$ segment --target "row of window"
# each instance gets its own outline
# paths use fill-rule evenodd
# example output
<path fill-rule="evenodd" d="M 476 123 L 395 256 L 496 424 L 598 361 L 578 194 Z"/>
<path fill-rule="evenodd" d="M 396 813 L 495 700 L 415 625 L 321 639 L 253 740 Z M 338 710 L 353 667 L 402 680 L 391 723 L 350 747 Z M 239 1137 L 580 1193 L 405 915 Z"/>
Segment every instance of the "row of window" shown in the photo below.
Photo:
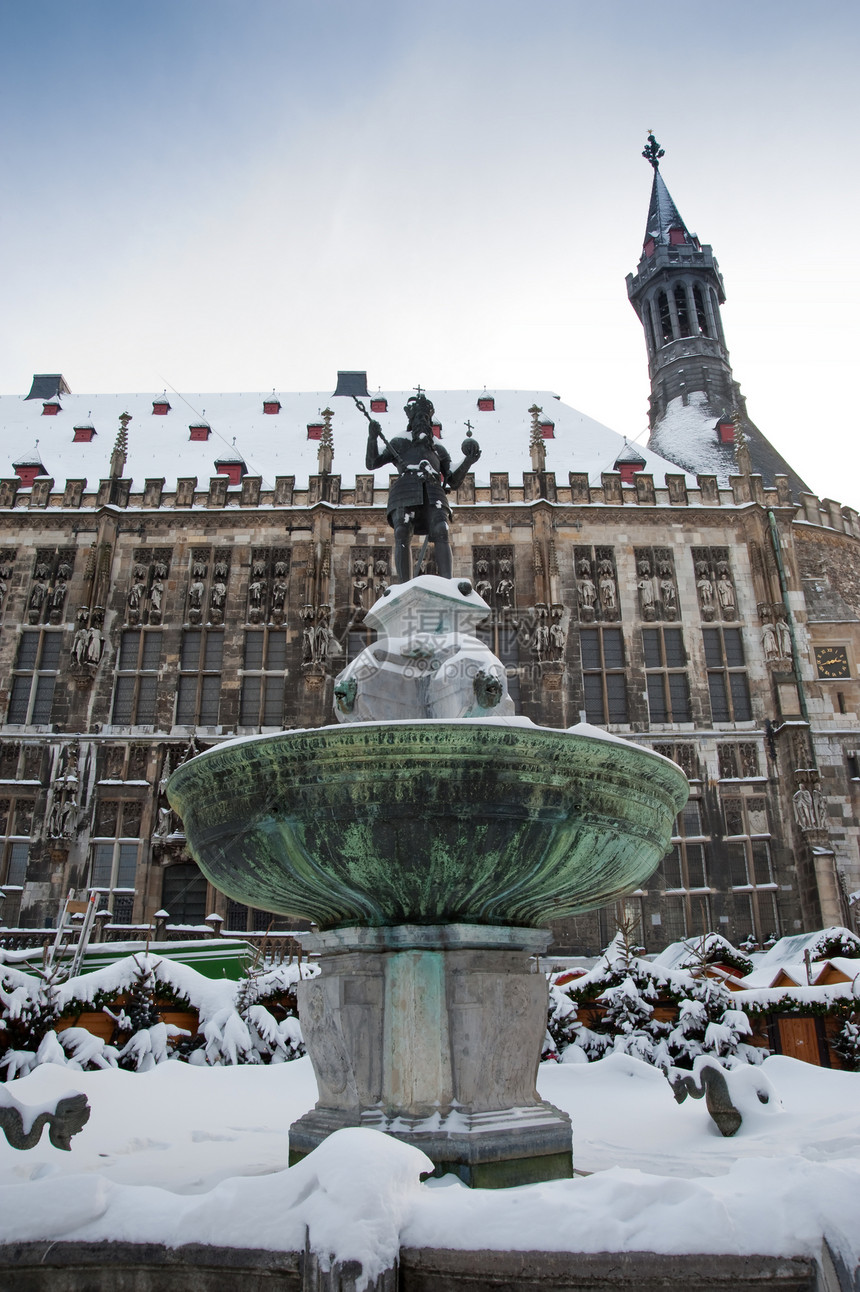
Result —
<path fill-rule="evenodd" d="M 595 724 L 624 724 L 628 722 L 627 667 L 622 629 L 603 626 L 579 629 L 586 719 Z M 282 726 L 284 715 L 287 638 L 285 629 L 258 629 L 245 634 L 239 721 L 242 726 Z M 642 628 L 649 714 L 652 725 L 692 722 L 688 661 L 681 627 Z M 183 632 L 175 720 L 178 725 L 216 726 L 219 720 L 224 632 L 192 628 Z M 162 640 L 161 630 L 137 628 L 122 632 L 111 720 L 118 725 L 155 725 Z M 7 719 L 8 723 L 49 724 L 62 642 L 62 633 L 27 629 L 21 636 Z M 749 721 L 752 713 L 741 629 L 711 627 L 702 629 L 713 722 Z M 518 700 L 515 670 L 518 660 L 516 630 L 495 625 L 482 630 L 482 636 L 510 670 L 513 700 Z M 349 633 L 346 658 L 352 658 L 369 640 L 365 630 Z"/>
<path fill-rule="evenodd" d="M 624 644 L 622 629 L 600 627 L 580 630 L 586 720 L 596 724 L 623 724 L 629 722 Z M 692 716 L 686 652 L 681 628 L 658 627 L 642 629 L 647 694 L 650 722 L 656 724 L 692 722 Z M 714 722 L 741 722 L 753 719 L 741 629 L 737 628 L 703 628 L 703 633 L 712 718 Z"/>

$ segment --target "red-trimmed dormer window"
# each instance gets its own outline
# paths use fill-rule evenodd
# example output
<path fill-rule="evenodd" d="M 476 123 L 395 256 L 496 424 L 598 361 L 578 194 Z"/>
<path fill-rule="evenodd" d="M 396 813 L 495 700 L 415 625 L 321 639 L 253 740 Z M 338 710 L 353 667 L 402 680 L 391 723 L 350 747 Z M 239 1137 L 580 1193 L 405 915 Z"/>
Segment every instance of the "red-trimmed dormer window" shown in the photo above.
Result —
<path fill-rule="evenodd" d="M 307 424 L 307 440 L 321 440 L 324 429 L 324 425 L 322 423 L 318 424 Z"/>
<path fill-rule="evenodd" d="M 96 434 L 94 427 L 89 424 L 82 424 L 74 427 L 73 436 L 73 442 L 91 442 Z"/>
<path fill-rule="evenodd" d="M 643 246 L 643 255 L 646 257 L 651 257 L 654 253 L 656 245 L 654 238 L 648 236 Z"/>
<path fill-rule="evenodd" d="M 152 408 L 153 415 L 165 416 L 169 412 L 171 407 L 166 398 L 161 398 L 153 401 Z"/>
<path fill-rule="evenodd" d="M 386 413 L 388 410 L 388 403 L 387 398 L 378 396 L 371 399 L 370 406 L 371 413 Z"/>
<path fill-rule="evenodd" d="M 633 484 L 637 473 L 643 471 L 645 466 L 644 462 L 640 464 L 638 463 L 631 462 L 618 464 L 617 469 L 620 475 L 622 483 L 627 484 Z"/>
<path fill-rule="evenodd" d="M 477 406 L 479 411 L 495 411 L 495 404 L 494 397 L 483 393 L 477 400 Z"/>
<path fill-rule="evenodd" d="M 540 419 L 539 424 L 540 429 L 543 440 L 555 438 L 555 424 L 549 419 Z"/>
<path fill-rule="evenodd" d="M 723 420 L 717 423 L 717 433 L 719 442 L 723 444 L 734 444 L 735 440 L 735 428 L 732 421 Z"/>
<path fill-rule="evenodd" d="M 25 488 L 31 487 L 36 479 L 45 474 L 44 467 L 40 464 L 13 464 L 13 469 L 21 482 L 21 486 Z"/>
<path fill-rule="evenodd" d="M 677 228 L 672 228 L 669 232 L 669 241 L 670 245 L 684 245 L 686 242 L 686 237 L 683 229 Z"/>
<path fill-rule="evenodd" d="M 264 414 L 275 415 L 279 414 L 281 408 L 281 404 L 279 400 L 274 397 L 263 401 L 263 410 Z"/>
<path fill-rule="evenodd" d="M 234 485 L 240 484 L 243 476 L 246 472 L 246 468 L 243 462 L 229 462 L 216 462 L 215 465 L 216 474 L 228 476 L 229 484 Z"/>
<path fill-rule="evenodd" d="M 432 431 L 434 438 L 441 439 L 442 437 L 442 427 L 441 423 L 433 421 L 432 426 Z"/>
<path fill-rule="evenodd" d="M 43 402 L 43 415 L 53 416 L 58 414 L 61 409 L 61 405 L 58 398 L 56 397 Z"/>
<path fill-rule="evenodd" d="M 207 441 L 211 433 L 211 429 L 208 423 L 203 422 L 189 425 L 189 439 L 192 441 Z"/>

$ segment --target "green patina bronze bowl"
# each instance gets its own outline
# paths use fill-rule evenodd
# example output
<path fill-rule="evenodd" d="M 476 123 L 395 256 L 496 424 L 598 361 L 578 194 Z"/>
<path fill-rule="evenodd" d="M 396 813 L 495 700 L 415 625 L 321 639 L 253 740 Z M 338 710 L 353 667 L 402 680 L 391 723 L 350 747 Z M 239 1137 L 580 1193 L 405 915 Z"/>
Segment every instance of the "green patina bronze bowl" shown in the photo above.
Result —
<path fill-rule="evenodd" d="M 540 728 L 521 718 L 495 721 L 368 723 L 292 732 L 237 741 L 212 749 L 177 769 L 168 785 L 168 798 L 183 820 L 190 851 L 211 882 L 228 896 L 254 907 L 307 918 L 321 926 L 469 923 L 541 927 L 548 921 L 601 906 L 641 885 L 655 869 L 669 845 L 674 817 L 688 798 L 687 780 L 677 765 L 641 747 L 578 732 Z"/>

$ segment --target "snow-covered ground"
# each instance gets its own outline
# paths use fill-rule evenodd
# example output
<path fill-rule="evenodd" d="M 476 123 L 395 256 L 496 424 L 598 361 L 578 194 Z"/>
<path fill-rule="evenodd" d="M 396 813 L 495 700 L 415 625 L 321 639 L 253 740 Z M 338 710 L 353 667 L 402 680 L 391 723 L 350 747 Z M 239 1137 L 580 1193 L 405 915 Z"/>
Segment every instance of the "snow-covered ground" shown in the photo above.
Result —
<path fill-rule="evenodd" d="M 746 1119 L 736 1138 L 722 1139 L 701 1101 L 678 1104 L 659 1070 L 618 1053 L 593 1064 L 544 1064 L 540 1076 L 541 1094 L 573 1116 L 575 1144 L 576 1179 L 498 1191 L 468 1190 L 453 1177 L 421 1183 L 429 1163 L 420 1152 L 370 1130 L 340 1131 L 300 1165 L 287 1170 L 288 1124 L 313 1104 L 317 1090 L 308 1058 L 273 1066 L 203 1068 L 168 1062 L 142 1074 L 113 1069 L 86 1073 L 46 1063 L 8 1088 L 24 1104 L 43 1104 L 76 1088 L 88 1094 L 92 1117 L 67 1154 L 52 1148 L 45 1137 L 37 1149 L 17 1153 L 0 1138 L 0 1241 L 108 1239 L 295 1249 L 303 1247 L 306 1231 L 318 1252 L 362 1260 L 367 1275 L 389 1264 L 399 1245 L 565 1251 L 636 1250 L 818 1256 L 824 1236 L 852 1267 L 860 1258 L 860 1074 L 825 1070 L 779 1056 L 729 1074 L 730 1087 Z M 751 1086 L 765 1078 L 774 1090 L 769 1105 L 760 1104 Z"/>

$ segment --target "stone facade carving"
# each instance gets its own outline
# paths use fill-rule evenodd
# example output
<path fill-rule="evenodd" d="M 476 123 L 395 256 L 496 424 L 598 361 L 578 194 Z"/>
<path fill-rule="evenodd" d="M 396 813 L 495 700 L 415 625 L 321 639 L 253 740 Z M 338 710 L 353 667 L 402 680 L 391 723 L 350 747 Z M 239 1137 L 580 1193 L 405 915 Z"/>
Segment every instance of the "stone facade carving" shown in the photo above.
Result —
<path fill-rule="evenodd" d="M 761 631 L 761 643 L 765 662 L 770 668 L 785 671 L 791 667 L 793 658 L 790 627 L 787 622 L 785 608 L 781 602 L 771 604 L 763 603 L 758 606 L 759 616 L 762 624 Z"/>
<path fill-rule="evenodd" d="M 609 547 L 578 547 L 574 548 L 574 571 L 576 578 L 576 591 L 578 615 L 581 622 L 588 623 L 596 621 L 612 622 L 620 619 L 620 611 L 617 578 L 613 549 Z"/>
<path fill-rule="evenodd" d="M 735 587 L 730 568 L 728 549 L 723 547 L 693 547 L 691 552 L 695 573 L 701 616 L 707 623 L 715 620 L 732 621 L 737 619 L 738 613 Z"/>
<path fill-rule="evenodd" d="M 131 575 L 126 596 L 126 622 L 132 626 L 142 624 L 161 625 L 163 616 L 165 591 L 172 555 L 171 549 L 141 548 L 134 551 Z"/>
<path fill-rule="evenodd" d="M 634 556 L 636 572 L 636 584 L 640 616 L 645 622 L 663 621 L 674 622 L 678 617 L 678 598 L 673 557 L 668 548 L 634 548 Z"/>
<path fill-rule="evenodd" d="M 49 837 L 55 840 L 72 839 L 78 821 L 80 788 L 78 771 L 79 753 L 76 745 L 72 744 L 63 747 L 58 751 L 57 772 L 52 785 L 52 799 L 47 821 L 47 832 Z"/>
<path fill-rule="evenodd" d="M 493 547 L 473 547 L 473 585 L 476 591 L 497 614 L 514 611 L 516 606 L 516 588 L 512 547 L 505 545 Z"/>
<path fill-rule="evenodd" d="M 0 551 L 0 610 L 1 612 L 7 596 L 9 583 L 11 579 L 16 553 L 11 550 L 8 549 Z"/>
<path fill-rule="evenodd" d="M 32 580 L 27 599 L 27 621 L 32 625 L 47 623 L 57 625 L 64 622 L 69 583 L 72 576 L 75 553 L 74 549 L 62 550 L 41 548 L 36 551 Z M 4 552 L 0 565 L 0 603 L 5 595 L 5 586 L 11 574 L 11 561 Z M 8 571 L 4 578 L 2 570 Z"/>
<path fill-rule="evenodd" d="M 289 596 L 290 552 L 285 548 L 254 548 L 252 552 L 249 577 L 247 618 L 249 623 L 256 624 L 268 622 L 281 627 L 286 621 Z M 226 584 L 225 568 L 227 553 L 225 549 L 220 562 L 216 559 L 215 580 L 213 586 L 214 599 L 219 601 L 226 592 L 226 586 L 223 593 L 219 585 Z"/>

